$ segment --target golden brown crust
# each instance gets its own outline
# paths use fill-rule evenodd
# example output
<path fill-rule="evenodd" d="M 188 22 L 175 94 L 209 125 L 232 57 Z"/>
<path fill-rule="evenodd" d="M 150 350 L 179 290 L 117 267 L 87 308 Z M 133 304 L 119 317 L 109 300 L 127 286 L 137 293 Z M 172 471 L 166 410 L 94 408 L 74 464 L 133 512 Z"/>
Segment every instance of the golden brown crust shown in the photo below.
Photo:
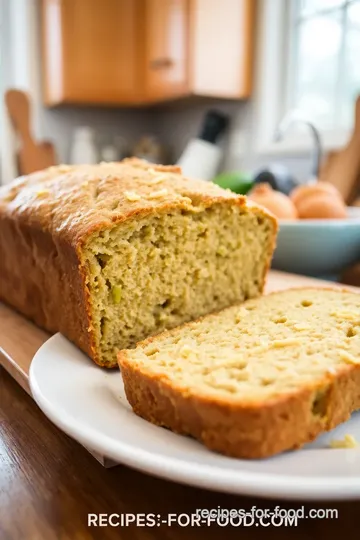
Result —
<path fill-rule="evenodd" d="M 218 202 L 228 201 L 241 206 L 246 204 L 246 198 L 224 190 L 212 183 L 196 180 L 188 180 L 180 174 L 179 168 L 153 165 L 134 158 L 117 163 L 106 163 L 95 165 L 61 166 L 49 168 L 25 177 L 21 177 L 12 183 L 0 188 L 0 215 L 15 219 L 18 223 L 49 232 L 54 237 L 65 240 L 76 248 L 93 232 L 100 229 L 106 229 L 130 218 L 168 210 L 172 208 L 186 208 L 198 205 L 205 207 Z M 134 192 L 139 196 L 139 200 L 130 200 L 128 195 Z M 161 196 L 157 197 L 158 192 L 165 192 Z"/>
<path fill-rule="evenodd" d="M 82 277 L 78 270 L 79 262 L 74 248 L 65 242 L 53 239 L 49 233 L 26 226 L 22 226 L 15 220 L 2 216 L 0 220 L 0 250 L 2 259 L 0 266 L 0 299 L 13 307 L 33 321 L 39 326 L 52 333 L 60 331 L 79 346 L 85 352 L 91 355 L 85 299 L 83 292 L 84 288 Z"/>
<path fill-rule="evenodd" d="M 189 435 L 199 440 L 210 449 L 233 457 L 249 459 L 269 457 L 278 453 L 300 447 L 304 444 L 313 440 L 321 433 L 332 429 L 349 418 L 352 412 L 360 408 L 360 365 L 345 366 L 343 371 L 336 376 L 328 375 L 315 386 L 279 398 L 260 406 L 256 404 L 244 406 L 234 401 L 225 402 L 203 396 L 180 392 L 161 376 L 152 376 L 137 369 L 127 358 L 125 352 L 120 352 L 118 358 L 127 398 L 135 413 L 152 423 L 169 428 L 177 433 Z M 326 414 L 318 414 L 314 405 L 319 391 L 325 391 L 322 405 Z"/>
<path fill-rule="evenodd" d="M 179 168 L 174 166 L 151 165 L 136 159 L 127 159 L 122 162 L 94 165 L 72 166 L 62 165 L 19 178 L 12 183 L 0 188 L 0 251 L 2 258 L 0 269 L 0 298 L 50 332 L 60 331 L 78 346 L 96 362 L 100 362 L 91 325 L 91 301 L 86 281 L 86 272 L 81 259 L 82 246 L 89 236 L 97 230 L 109 229 L 124 221 L 176 209 L 205 208 L 217 203 L 227 203 L 246 207 L 246 198 L 224 190 L 215 185 L 198 180 L 189 180 L 183 177 Z M 257 208 L 259 215 L 269 216 L 264 210 Z M 273 218 L 274 230 L 277 221 Z M 269 250 L 269 265 L 272 254 Z"/>

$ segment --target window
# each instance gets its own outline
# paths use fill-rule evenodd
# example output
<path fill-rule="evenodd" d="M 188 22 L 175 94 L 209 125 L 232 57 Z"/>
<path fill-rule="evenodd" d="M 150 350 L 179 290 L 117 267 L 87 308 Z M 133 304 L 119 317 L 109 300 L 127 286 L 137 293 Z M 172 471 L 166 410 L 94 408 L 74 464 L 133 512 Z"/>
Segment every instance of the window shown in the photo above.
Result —
<path fill-rule="evenodd" d="M 294 4 L 293 20 L 289 23 L 292 25 L 293 53 L 292 70 L 290 67 L 290 104 L 301 111 L 322 129 L 336 129 L 351 128 L 353 120 L 353 105 L 360 90 L 360 71 L 359 67 L 360 51 L 360 0 L 296 0 Z"/>
<path fill-rule="evenodd" d="M 260 5 L 262 23 L 259 36 L 260 46 L 258 81 L 260 87 L 258 109 L 259 138 L 262 151 L 267 152 L 288 150 L 293 152 L 307 149 L 311 141 L 307 134 L 298 129 L 289 134 L 288 140 L 277 145 L 272 143 L 272 135 L 277 125 L 284 116 L 292 111 L 296 111 L 299 116 L 312 121 L 320 131 L 325 148 L 332 148 L 340 146 L 345 143 L 354 122 L 354 107 L 356 98 L 360 93 L 360 0 L 261 0 Z M 270 108 L 269 94 L 273 100 Z"/>

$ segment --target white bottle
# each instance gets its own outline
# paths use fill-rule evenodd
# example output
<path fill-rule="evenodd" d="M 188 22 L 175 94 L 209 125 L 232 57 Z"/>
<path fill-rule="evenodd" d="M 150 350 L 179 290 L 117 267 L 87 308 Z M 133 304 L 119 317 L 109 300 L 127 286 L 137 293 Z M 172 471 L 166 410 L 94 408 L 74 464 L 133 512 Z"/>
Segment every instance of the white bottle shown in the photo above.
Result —
<path fill-rule="evenodd" d="M 110 145 L 103 147 L 101 150 L 101 161 L 108 162 L 114 162 L 118 161 L 118 153 L 116 147 L 111 145 Z"/>
<path fill-rule="evenodd" d="M 216 176 L 223 153 L 222 149 L 214 144 L 200 139 L 192 139 L 186 147 L 177 164 L 181 167 L 184 176 L 210 181 Z"/>
<path fill-rule="evenodd" d="M 73 142 L 71 150 L 70 164 L 94 164 L 98 162 L 98 158 L 97 151 L 95 144 L 95 137 L 94 130 L 89 127 L 80 127 L 75 130 L 73 138 Z"/>

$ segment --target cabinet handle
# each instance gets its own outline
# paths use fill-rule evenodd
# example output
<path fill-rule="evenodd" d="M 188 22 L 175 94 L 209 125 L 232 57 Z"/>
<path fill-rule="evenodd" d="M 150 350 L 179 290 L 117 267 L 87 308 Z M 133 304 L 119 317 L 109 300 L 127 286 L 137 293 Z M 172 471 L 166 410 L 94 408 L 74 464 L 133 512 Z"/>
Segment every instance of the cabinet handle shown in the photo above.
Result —
<path fill-rule="evenodd" d="M 174 62 L 169 58 L 159 58 L 151 61 L 150 64 L 151 69 L 159 69 L 168 68 L 172 67 L 172 66 Z"/>

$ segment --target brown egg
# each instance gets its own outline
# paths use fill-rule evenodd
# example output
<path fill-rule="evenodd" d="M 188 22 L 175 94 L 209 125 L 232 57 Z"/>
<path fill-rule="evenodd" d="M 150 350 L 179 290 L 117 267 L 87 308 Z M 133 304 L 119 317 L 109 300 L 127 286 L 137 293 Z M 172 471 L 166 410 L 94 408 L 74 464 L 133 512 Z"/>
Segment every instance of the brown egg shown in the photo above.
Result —
<path fill-rule="evenodd" d="M 303 198 L 316 193 L 326 193 L 330 194 L 334 196 L 341 197 L 339 192 L 336 187 L 329 183 L 321 181 L 319 181 L 314 184 L 302 185 L 297 187 L 291 192 L 290 197 L 293 203 L 297 206 Z"/>
<path fill-rule="evenodd" d="M 248 195 L 249 198 L 256 203 L 264 207 L 274 214 L 277 218 L 284 219 L 291 219 L 289 220 L 297 219 L 297 211 L 293 203 L 288 196 L 280 192 L 273 190 L 269 184 L 263 183 L 255 186 Z"/>
<path fill-rule="evenodd" d="M 339 196 L 335 196 L 332 194 L 318 191 L 303 197 L 297 203 L 298 216 L 302 219 L 337 219 L 346 218 L 347 214 L 346 211 L 346 207 L 343 201 Z"/>

